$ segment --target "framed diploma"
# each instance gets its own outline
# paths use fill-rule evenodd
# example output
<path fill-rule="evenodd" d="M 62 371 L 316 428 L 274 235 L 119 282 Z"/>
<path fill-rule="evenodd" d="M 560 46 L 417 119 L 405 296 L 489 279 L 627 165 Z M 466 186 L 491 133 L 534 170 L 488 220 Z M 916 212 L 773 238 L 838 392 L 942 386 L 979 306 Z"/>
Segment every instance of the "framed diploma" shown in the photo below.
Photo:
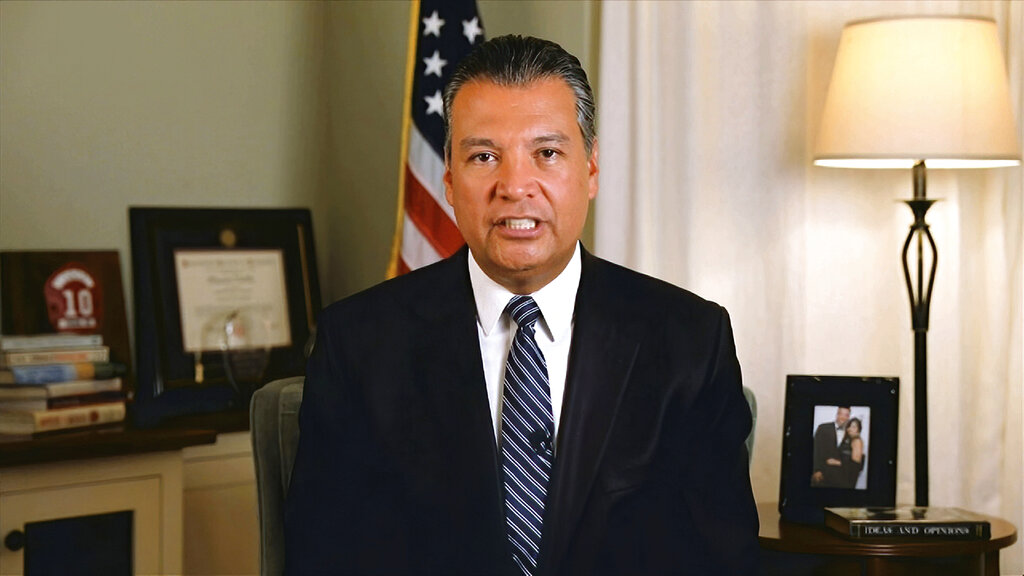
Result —
<path fill-rule="evenodd" d="M 133 207 L 129 209 L 135 294 L 135 321 L 138 376 L 134 420 L 141 427 L 155 426 L 168 417 L 208 412 L 245 411 L 252 392 L 268 380 L 304 373 L 306 353 L 315 337 L 315 317 L 321 307 L 310 211 L 306 209 L 202 209 Z"/>

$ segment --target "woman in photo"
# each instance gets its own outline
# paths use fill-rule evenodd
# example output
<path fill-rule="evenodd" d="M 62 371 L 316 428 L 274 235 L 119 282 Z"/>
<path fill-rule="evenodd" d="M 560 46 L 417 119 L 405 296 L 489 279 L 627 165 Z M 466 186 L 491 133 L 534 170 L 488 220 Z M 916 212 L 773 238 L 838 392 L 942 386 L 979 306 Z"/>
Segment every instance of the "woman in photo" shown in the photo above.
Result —
<path fill-rule="evenodd" d="M 865 452 L 863 439 L 861 438 L 862 424 L 859 418 L 853 417 L 847 423 L 844 437 L 839 447 L 841 457 L 842 487 L 855 489 L 858 478 L 864 467 Z"/>

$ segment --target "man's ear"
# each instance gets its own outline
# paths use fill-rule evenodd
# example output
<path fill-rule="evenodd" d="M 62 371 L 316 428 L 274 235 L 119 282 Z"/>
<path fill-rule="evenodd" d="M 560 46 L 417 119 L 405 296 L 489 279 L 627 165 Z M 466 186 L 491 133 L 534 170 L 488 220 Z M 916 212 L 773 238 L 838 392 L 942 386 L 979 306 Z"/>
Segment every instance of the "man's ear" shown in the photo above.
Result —
<path fill-rule="evenodd" d="M 443 181 L 445 189 L 445 197 L 448 204 L 454 208 L 453 198 L 452 175 L 450 165 L 450 159 L 445 159 L 445 171 L 443 177 Z"/>
<path fill-rule="evenodd" d="M 594 199 L 598 192 L 598 183 L 599 167 L 598 160 L 599 152 L 597 139 L 595 138 L 588 163 L 588 183 L 589 189 L 588 196 L 590 199 Z"/>

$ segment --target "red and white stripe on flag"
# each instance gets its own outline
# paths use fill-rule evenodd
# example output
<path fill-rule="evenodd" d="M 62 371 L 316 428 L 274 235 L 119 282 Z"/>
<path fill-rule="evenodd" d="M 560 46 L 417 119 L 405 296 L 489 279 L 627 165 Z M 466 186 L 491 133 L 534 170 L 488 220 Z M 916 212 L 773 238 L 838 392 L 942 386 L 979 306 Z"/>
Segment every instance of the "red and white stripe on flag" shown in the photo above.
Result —
<path fill-rule="evenodd" d="M 423 0 L 412 2 L 405 102 L 403 116 L 403 133 L 398 212 L 388 276 L 392 277 L 432 263 L 451 255 L 463 245 L 464 241 L 456 226 L 453 211 L 446 201 L 443 178 L 445 168 L 443 150 L 444 138 L 443 91 L 457 63 L 477 44 L 483 41 L 484 31 L 474 0 Z"/>

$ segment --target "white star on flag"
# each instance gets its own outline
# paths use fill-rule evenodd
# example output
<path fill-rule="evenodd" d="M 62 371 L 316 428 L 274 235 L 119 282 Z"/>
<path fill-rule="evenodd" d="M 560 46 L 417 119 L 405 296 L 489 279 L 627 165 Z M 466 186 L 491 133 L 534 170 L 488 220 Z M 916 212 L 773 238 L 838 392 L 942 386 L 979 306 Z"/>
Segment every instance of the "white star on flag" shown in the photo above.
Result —
<path fill-rule="evenodd" d="M 442 68 L 448 63 L 447 60 L 441 59 L 438 50 L 435 50 L 431 57 L 422 59 L 426 66 L 424 76 L 427 76 L 433 73 L 440 77 L 442 76 Z"/>
<path fill-rule="evenodd" d="M 474 43 L 477 36 L 483 35 L 483 31 L 479 25 L 479 17 L 475 17 L 471 20 L 462 22 L 463 26 L 463 33 L 467 38 L 470 44 Z"/>
<path fill-rule="evenodd" d="M 433 95 L 424 97 L 424 99 L 428 106 L 426 114 L 428 115 L 435 113 L 443 117 L 443 100 L 441 91 L 437 90 Z"/>
<path fill-rule="evenodd" d="M 435 10 L 428 18 L 424 18 L 422 21 L 425 27 L 423 34 L 426 36 L 433 34 L 439 38 L 441 34 L 441 27 L 445 24 L 445 20 L 439 18 L 438 12 Z"/>

